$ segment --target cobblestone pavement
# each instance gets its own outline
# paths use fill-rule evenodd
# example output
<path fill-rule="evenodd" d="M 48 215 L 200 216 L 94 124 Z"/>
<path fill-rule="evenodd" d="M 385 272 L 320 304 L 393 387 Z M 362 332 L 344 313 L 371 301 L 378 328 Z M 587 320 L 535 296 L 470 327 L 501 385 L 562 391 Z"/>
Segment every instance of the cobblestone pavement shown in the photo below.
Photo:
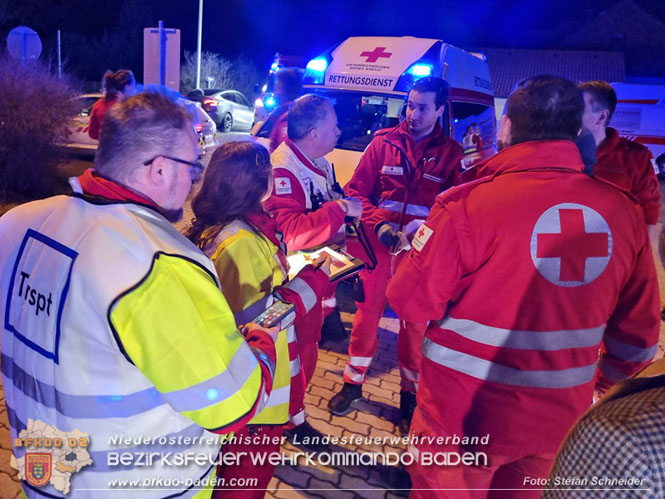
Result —
<path fill-rule="evenodd" d="M 364 398 L 354 411 L 342 418 L 329 414 L 327 404 L 331 397 L 340 390 L 343 384 L 342 375 L 347 357 L 346 345 L 323 345 L 319 351 L 319 358 L 314 376 L 307 391 L 306 400 L 307 417 L 310 424 L 324 435 L 347 437 L 347 441 L 362 439 L 361 445 L 352 444 L 331 446 L 330 453 L 391 453 L 400 454 L 405 450 L 396 427 L 399 417 L 399 402 L 400 378 L 396 352 L 398 321 L 388 309 L 379 324 L 379 349 L 367 374 L 363 392 Z M 317 463 L 314 467 L 304 462 L 298 466 L 279 466 L 270 485 L 270 496 L 278 498 L 308 497 L 339 498 L 384 498 L 406 496 L 409 491 L 395 491 L 385 480 L 392 468 L 381 466 L 324 466 Z M 347 331 L 351 329 L 354 309 L 348 286 L 339 286 L 338 297 Z M 288 443 L 281 450 L 287 454 L 302 451 Z"/>

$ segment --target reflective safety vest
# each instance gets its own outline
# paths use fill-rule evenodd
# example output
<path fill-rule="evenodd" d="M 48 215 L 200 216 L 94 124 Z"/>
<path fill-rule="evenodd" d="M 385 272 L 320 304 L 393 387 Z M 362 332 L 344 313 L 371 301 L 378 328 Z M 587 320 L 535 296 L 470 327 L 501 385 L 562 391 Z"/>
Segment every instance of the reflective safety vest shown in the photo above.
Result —
<path fill-rule="evenodd" d="M 112 480 L 137 480 L 146 490 L 132 490 L 131 497 L 210 497 L 210 490 L 201 490 L 202 480 L 213 478 L 220 446 L 219 437 L 204 428 L 221 432 L 251 411 L 259 398 L 264 404 L 268 397 L 261 390 L 261 370 L 253 353 L 236 328 L 233 315 L 220 291 L 212 263 L 155 210 L 130 203 L 103 204 L 81 197 L 58 196 L 16 207 L 0 219 L 3 242 L 0 248 L 2 351 L 2 376 L 13 439 L 43 424 L 63 432 L 83 432 L 91 442 L 85 451 L 76 451 L 77 459 L 91 461 L 72 477 L 69 498 L 89 497 L 92 489 L 95 497 L 115 496 Z M 62 496 L 52 484 L 37 489 L 24 482 L 27 497 Z M 205 462 L 163 463 L 160 456 L 170 454 L 171 462 L 177 454 L 196 456 Z M 26 447 L 13 449 L 20 464 L 25 462 Z M 151 466 L 140 464 L 148 453 L 158 453 Z M 158 490 L 151 480 L 169 482 L 169 490 Z M 117 462 L 120 454 L 132 456 L 130 464 Z"/>
<path fill-rule="evenodd" d="M 274 302 L 274 290 L 288 281 L 288 270 L 279 255 L 280 249 L 265 237 L 259 234 L 249 225 L 238 219 L 223 228 L 205 250 L 214 263 L 221 281 L 222 290 L 234 312 L 237 324 L 243 324 L 255 318 Z M 249 424 L 285 424 L 289 415 L 289 395 L 291 379 L 299 383 L 301 372 L 300 358 L 295 354 L 290 361 L 289 352 L 289 344 L 297 344 L 297 338 L 293 324 L 294 315 L 281 323 L 288 326 L 280 332 L 276 344 L 277 364 L 272 391 L 265 408 L 251 420 Z M 300 294 L 312 294 L 312 290 L 300 278 L 296 278 L 285 285 Z M 315 296 L 302 298 L 309 311 L 316 304 L 317 300 Z"/>

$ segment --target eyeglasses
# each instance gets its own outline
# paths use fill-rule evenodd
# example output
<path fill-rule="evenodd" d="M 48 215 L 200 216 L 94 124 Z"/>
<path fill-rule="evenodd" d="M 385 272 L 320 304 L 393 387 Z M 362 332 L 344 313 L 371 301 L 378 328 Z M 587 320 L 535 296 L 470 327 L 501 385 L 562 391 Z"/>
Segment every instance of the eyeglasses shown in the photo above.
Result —
<path fill-rule="evenodd" d="M 158 155 L 143 163 L 145 167 L 146 166 L 150 165 L 153 161 L 160 157 L 179 163 L 188 165 L 188 172 L 190 176 L 192 183 L 197 183 L 201 178 L 204 166 L 201 162 L 197 161 L 192 162 L 181 159 L 163 155 Z"/>

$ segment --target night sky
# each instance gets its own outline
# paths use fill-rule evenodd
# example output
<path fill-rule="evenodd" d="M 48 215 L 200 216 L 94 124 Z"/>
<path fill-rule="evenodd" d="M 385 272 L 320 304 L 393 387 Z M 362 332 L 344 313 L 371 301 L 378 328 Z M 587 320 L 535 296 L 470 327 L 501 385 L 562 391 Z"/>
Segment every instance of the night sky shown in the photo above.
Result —
<path fill-rule="evenodd" d="M 275 52 L 310 58 L 349 36 L 368 35 L 415 36 L 439 38 L 464 48 L 500 47 L 553 48 L 587 21 L 621 0 L 521 0 L 506 2 L 483 0 L 450 1 L 400 0 L 351 1 L 335 0 L 204 0 L 203 49 L 231 57 L 243 54 L 250 57 L 262 68 L 267 68 Z M 198 0 L 117 0 L 113 2 L 97 0 L 0 0 L 0 32 L 4 38 L 11 27 L 23 24 L 35 29 L 43 38 L 45 57 L 55 57 L 55 30 L 62 29 L 63 53 L 71 70 L 83 77 L 97 76 L 108 67 L 137 67 L 142 65 L 142 29 L 164 19 L 167 28 L 180 28 L 183 50 L 196 50 Z M 661 19 L 665 19 L 665 1 L 633 0 Z"/>

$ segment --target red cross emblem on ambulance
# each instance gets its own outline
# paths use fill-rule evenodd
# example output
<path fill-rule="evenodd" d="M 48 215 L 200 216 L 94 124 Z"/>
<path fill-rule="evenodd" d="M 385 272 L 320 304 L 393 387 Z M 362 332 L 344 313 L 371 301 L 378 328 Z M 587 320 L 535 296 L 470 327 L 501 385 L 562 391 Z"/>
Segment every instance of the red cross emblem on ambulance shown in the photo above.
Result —
<path fill-rule="evenodd" d="M 603 217 L 596 211 L 586 206 L 573 203 L 565 203 L 552 206 L 540 216 L 533 230 L 531 240 L 531 256 L 534 264 L 540 274 L 553 284 L 566 287 L 574 287 L 590 283 L 602 274 L 609 262 L 612 252 L 613 239 L 609 226 Z"/>
<path fill-rule="evenodd" d="M 366 57 L 366 62 L 371 63 L 377 62 L 379 58 L 390 58 L 393 53 L 385 52 L 386 47 L 377 47 L 372 51 L 365 51 L 360 54 L 361 57 Z"/>

